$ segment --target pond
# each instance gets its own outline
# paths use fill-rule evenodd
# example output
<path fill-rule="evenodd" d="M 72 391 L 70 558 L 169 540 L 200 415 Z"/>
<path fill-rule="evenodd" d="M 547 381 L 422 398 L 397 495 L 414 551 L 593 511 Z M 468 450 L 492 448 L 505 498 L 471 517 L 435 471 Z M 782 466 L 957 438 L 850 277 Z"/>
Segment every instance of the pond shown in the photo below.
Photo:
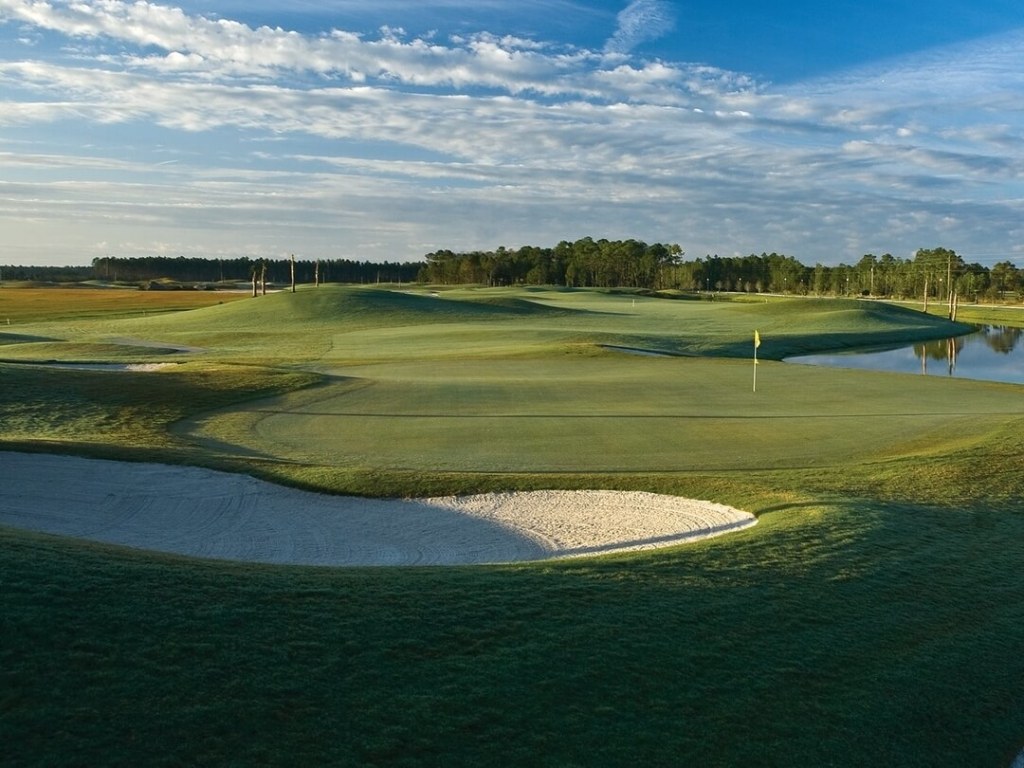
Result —
<path fill-rule="evenodd" d="M 816 365 L 921 374 L 1024 384 L 1024 329 L 1005 326 L 985 326 L 974 333 L 948 339 L 881 349 L 877 348 L 837 353 L 798 356 L 787 358 L 786 362 Z"/>

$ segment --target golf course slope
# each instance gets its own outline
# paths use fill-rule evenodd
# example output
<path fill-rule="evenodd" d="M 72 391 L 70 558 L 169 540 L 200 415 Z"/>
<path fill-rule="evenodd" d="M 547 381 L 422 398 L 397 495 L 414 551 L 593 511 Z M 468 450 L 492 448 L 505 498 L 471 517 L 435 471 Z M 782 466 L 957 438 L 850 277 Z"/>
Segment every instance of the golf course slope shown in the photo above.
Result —
<path fill-rule="evenodd" d="M 753 515 L 720 504 L 634 491 L 543 491 L 400 500 L 330 496 L 277 486 L 251 477 L 190 467 L 5 452 L 0 457 L 9 481 L 0 486 L 0 524 L 143 549 L 200 557 L 267 563 L 340 566 L 477 564 L 537 560 L 652 548 L 701 539 L 755 525 Z"/>

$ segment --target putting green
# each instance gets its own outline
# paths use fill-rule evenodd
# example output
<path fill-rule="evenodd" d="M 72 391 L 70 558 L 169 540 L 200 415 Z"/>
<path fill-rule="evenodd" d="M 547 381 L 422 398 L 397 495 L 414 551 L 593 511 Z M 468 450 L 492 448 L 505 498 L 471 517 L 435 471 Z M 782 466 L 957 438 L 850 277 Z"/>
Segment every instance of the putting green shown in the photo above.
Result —
<path fill-rule="evenodd" d="M 174 426 L 206 450 L 316 467 L 373 471 L 537 473 L 647 473 L 849 468 L 854 464 L 977 446 L 1024 411 L 1019 386 L 788 365 L 761 359 L 757 393 L 752 392 L 752 329 L 760 329 L 763 359 L 872 342 L 934 338 L 963 329 L 931 316 L 875 302 L 810 300 L 674 301 L 590 291 L 467 289 L 440 292 L 323 287 L 169 315 L 23 327 L 25 342 L 12 352 L 21 360 L 58 359 L 145 362 L 165 361 L 169 349 L 182 349 L 173 359 L 195 363 L 168 376 L 136 381 L 138 401 L 167 405 L 165 416 L 200 410 L 181 387 L 195 393 L 220 386 L 230 365 L 232 387 L 261 383 L 310 371 L 331 374 L 327 384 L 262 402 L 243 402 Z M 86 398 L 105 423 L 115 416 L 120 440 L 137 445 L 153 437 L 101 386 Z M 44 401 L 12 400 L 12 407 L 38 436 L 41 414 L 84 412 L 71 392 Z M 646 357 L 608 349 L 617 346 L 706 356 Z M 67 439 L 66 418 L 60 415 L 51 436 Z M 74 436 L 85 439 L 78 420 Z"/>
<path fill-rule="evenodd" d="M 759 364 L 757 393 L 752 391 L 753 364 L 736 360 L 644 357 L 610 352 L 592 357 L 412 362 L 338 367 L 329 385 L 217 413 L 187 427 L 190 435 L 303 463 L 356 467 L 483 472 L 657 472 L 832 467 L 981 440 L 1012 415 L 1024 414 L 1024 403 L 1015 387 L 921 377 L 823 369 L 778 363 Z"/>

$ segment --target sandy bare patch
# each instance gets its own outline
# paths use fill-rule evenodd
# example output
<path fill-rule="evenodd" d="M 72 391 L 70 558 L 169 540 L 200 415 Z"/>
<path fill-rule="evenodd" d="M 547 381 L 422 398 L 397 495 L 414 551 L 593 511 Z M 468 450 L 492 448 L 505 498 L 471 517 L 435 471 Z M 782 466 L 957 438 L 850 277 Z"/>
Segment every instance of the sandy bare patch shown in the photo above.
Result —
<path fill-rule="evenodd" d="M 190 556 L 257 562 L 344 566 L 393 565 L 452 565 L 538 560 L 659 547 L 718 535 L 756 524 L 754 516 L 719 504 L 640 492 L 598 491 L 546 491 L 402 500 L 331 496 L 281 487 L 246 476 L 189 467 L 117 462 L 58 456 L 0 452 L 0 524 L 8 526 Z"/>
<path fill-rule="evenodd" d="M 150 372 L 161 370 L 177 363 L 41 363 L 40 367 L 74 370 L 113 371 Z"/>

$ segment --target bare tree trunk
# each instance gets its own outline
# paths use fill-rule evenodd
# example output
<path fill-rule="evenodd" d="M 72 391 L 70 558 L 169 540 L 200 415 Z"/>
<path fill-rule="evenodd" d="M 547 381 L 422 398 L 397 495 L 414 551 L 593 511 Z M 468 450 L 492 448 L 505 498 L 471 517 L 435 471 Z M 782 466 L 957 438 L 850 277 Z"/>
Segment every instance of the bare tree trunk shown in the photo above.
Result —
<path fill-rule="evenodd" d="M 929 289 L 928 280 L 927 276 L 925 280 L 924 293 L 924 305 L 923 309 L 926 314 L 928 310 L 928 287 Z"/>
<path fill-rule="evenodd" d="M 952 302 L 953 289 L 952 274 L 952 260 L 953 252 L 949 251 L 947 255 L 947 283 L 950 301 Z"/>
<path fill-rule="evenodd" d="M 318 287 L 320 283 L 320 263 L 318 258 L 315 263 L 315 275 L 314 273 L 315 281 L 315 287 Z"/>
<path fill-rule="evenodd" d="M 296 290 L 295 267 L 295 258 L 293 253 L 290 259 L 290 269 L 291 291 L 294 294 Z"/>
<path fill-rule="evenodd" d="M 266 294 L 266 281 L 267 265 L 265 259 L 262 263 L 261 272 L 261 293 L 264 297 Z"/>
<path fill-rule="evenodd" d="M 252 297 L 257 297 L 257 267 L 253 266 L 251 277 L 252 287 Z"/>

